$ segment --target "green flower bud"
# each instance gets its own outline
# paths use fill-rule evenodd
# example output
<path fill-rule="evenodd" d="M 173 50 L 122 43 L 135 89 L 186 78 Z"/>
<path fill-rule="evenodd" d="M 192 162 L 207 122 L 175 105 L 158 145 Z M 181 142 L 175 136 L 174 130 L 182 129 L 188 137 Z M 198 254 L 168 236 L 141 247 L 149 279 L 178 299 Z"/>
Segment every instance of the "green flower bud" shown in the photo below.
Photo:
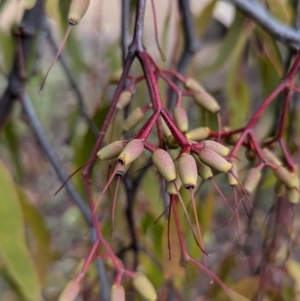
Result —
<path fill-rule="evenodd" d="M 200 91 L 204 91 L 204 90 L 203 86 L 194 79 L 192 78 L 187 78 L 187 79 L 184 84 L 185 88 L 188 90 L 197 92 Z"/>
<path fill-rule="evenodd" d="M 289 202 L 293 204 L 295 204 L 299 203 L 299 192 L 295 189 L 287 189 L 286 191 L 286 195 Z"/>
<path fill-rule="evenodd" d="M 125 143 L 125 141 L 116 141 L 107 145 L 98 151 L 97 155 L 100 160 L 107 160 L 115 158 L 120 154 L 124 147 Z"/>
<path fill-rule="evenodd" d="M 166 192 L 170 195 L 176 195 L 178 194 L 177 191 L 178 190 L 179 191 L 182 185 L 182 181 L 181 181 L 180 177 L 177 177 L 175 181 L 170 182 L 166 182 Z M 178 189 L 176 190 L 175 186 L 176 185 L 177 188 Z M 175 182 L 175 185 L 174 184 Z"/>
<path fill-rule="evenodd" d="M 211 150 L 207 149 L 204 148 L 199 151 L 199 154 L 198 154 L 201 161 L 210 167 L 220 172 L 227 173 L 232 170 L 232 164 L 229 162 L 224 158 L 218 154 Z"/>
<path fill-rule="evenodd" d="M 163 178 L 168 182 L 174 181 L 177 178 L 176 169 L 174 162 L 169 154 L 169 153 L 162 149 L 158 149 L 153 152 L 152 156 L 152 160 L 154 164 Z"/>
<path fill-rule="evenodd" d="M 133 279 L 133 285 L 142 297 L 149 301 L 154 301 L 157 299 L 157 295 L 154 287 L 147 277 L 143 274 L 141 273 L 137 273 L 137 274 Z"/>
<path fill-rule="evenodd" d="M 174 135 L 170 135 L 166 140 L 166 145 L 171 149 L 177 149 L 179 146 L 178 142 L 177 142 L 173 136 Z"/>
<path fill-rule="evenodd" d="M 123 126 L 123 130 L 125 131 L 129 131 L 135 127 L 143 119 L 144 115 L 144 114 L 143 110 L 139 107 L 132 111 L 124 122 Z"/>
<path fill-rule="evenodd" d="M 193 96 L 193 98 L 196 104 L 197 104 L 207 111 L 212 113 L 215 114 L 219 112 L 220 111 L 220 107 L 218 103 L 215 98 L 211 96 L 211 95 L 204 91 L 201 91 L 199 92 Z"/>
<path fill-rule="evenodd" d="M 123 286 L 121 285 L 113 285 L 111 289 L 111 301 L 125 301 L 125 291 Z"/>
<path fill-rule="evenodd" d="M 165 138 L 167 138 L 172 135 L 172 134 L 169 128 L 165 122 L 163 118 L 160 117 L 162 127 L 163 133 Z"/>
<path fill-rule="evenodd" d="M 77 296 L 80 290 L 80 284 L 74 279 L 67 284 L 67 285 L 61 294 L 58 299 L 58 301 L 74 301 Z"/>
<path fill-rule="evenodd" d="M 266 160 L 268 161 L 266 162 L 269 162 L 278 166 L 281 166 L 282 164 L 282 163 L 277 157 L 274 153 L 267 148 L 263 148 L 263 150 L 262 150 Z"/>
<path fill-rule="evenodd" d="M 180 131 L 184 133 L 188 131 L 188 118 L 186 110 L 182 107 L 175 107 L 173 111 L 173 113 L 174 119 Z"/>
<path fill-rule="evenodd" d="M 118 161 L 123 165 L 126 165 L 134 161 L 135 160 L 142 154 L 144 147 L 143 141 L 140 139 L 134 139 L 130 141 L 129 141 L 127 145 L 125 146 L 121 152 L 118 157 Z"/>
<path fill-rule="evenodd" d="M 68 16 L 68 20 L 69 24 L 74 26 L 78 24 L 84 16 L 89 6 L 90 2 L 90 0 L 72 0 L 70 6 Z"/>
<path fill-rule="evenodd" d="M 260 169 L 253 167 L 255 168 L 250 168 L 246 174 L 243 184 L 244 190 L 249 194 L 250 194 L 256 189 L 259 182 L 261 178 L 262 174 Z"/>
<path fill-rule="evenodd" d="M 205 140 L 201 142 L 204 144 L 204 148 L 210 149 L 211 150 L 224 157 L 229 155 L 230 151 L 231 150 L 227 147 L 215 141 L 211 140 Z"/>
<path fill-rule="evenodd" d="M 123 91 L 122 91 L 120 95 L 119 100 L 116 106 L 117 109 L 121 110 L 129 104 L 131 100 L 132 96 L 132 92 L 125 90 Z"/>
<path fill-rule="evenodd" d="M 192 188 L 192 189 L 196 186 L 197 182 L 197 167 L 196 162 L 192 155 L 184 153 L 179 157 L 178 162 L 178 169 L 181 180 L 185 188 L 189 189 Z"/>
<path fill-rule="evenodd" d="M 111 75 L 109 79 L 109 83 L 114 84 L 118 84 L 119 80 L 120 81 L 123 71 L 124 70 L 119 70 L 117 71 L 112 74 Z"/>
<path fill-rule="evenodd" d="M 276 178 L 283 183 L 286 187 L 291 189 L 294 188 L 298 188 L 299 186 L 299 180 L 297 176 L 297 175 L 290 173 L 285 167 L 281 166 L 278 167 L 278 168 L 273 171 Z"/>
<path fill-rule="evenodd" d="M 213 177 L 213 174 L 211 168 L 202 162 L 197 156 L 193 155 L 194 158 L 196 162 L 197 168 L 197 172 L 200 177 L 205 181 Z"/>
<path fill-rule="evenodd" d="M 230 173 L 228 173 L 227 176 L 227 180 L 229 185 L 232 186 L 237 186 L 238 184 L 238 182 L 236 178 Z M 233 162 L 232 165 L 232 171 L 235 176 L 237 176 L 238 171 L 237 170 L 237 166 L 235 162 Z"/>
<path fill-rule="evenodd" d="M 210 129 L 207 127 L 198 127 L 186 133 L 185 135 L 188 140 L 199 141 L 203 140 L 208 138 L 210 133 Z"/>

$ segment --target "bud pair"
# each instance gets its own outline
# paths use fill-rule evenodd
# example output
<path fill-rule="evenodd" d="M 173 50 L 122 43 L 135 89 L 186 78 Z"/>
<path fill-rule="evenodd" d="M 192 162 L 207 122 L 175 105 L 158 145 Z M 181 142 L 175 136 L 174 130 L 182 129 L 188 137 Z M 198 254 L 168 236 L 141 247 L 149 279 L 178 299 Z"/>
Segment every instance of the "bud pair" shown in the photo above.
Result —
<path fill-rule="evenodd" d="M 228 156 L 230 152 L 230 149 L 227 147 L 215 141 L 211 140 L 204 140 L 203 142 L 202 140 L 203 146 L 203 147 L 209 149 L 214 152 L 224 157 Z"/>

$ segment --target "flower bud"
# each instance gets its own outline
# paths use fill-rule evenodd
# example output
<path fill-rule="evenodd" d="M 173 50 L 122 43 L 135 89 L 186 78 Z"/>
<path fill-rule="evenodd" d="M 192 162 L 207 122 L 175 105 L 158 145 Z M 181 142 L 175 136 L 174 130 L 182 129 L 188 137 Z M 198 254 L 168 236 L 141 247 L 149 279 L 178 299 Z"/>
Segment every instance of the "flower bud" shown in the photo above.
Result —
<path fill-rule="evenodd" d="M 255 168 L 250 168 L 246 174 L 243 184 L 244 190 L 249 194 L 250 194 L 256 189 L 259 182 L 261 178 L 262 174 L 260 169 L 253 167 Z"/>
<path fill-rule="evenodd" d="M 297 175 L 291 173 L 284 167 L 283 166 L 279 166 L 278 168 L 274 170 L 274 174 L 277 179 L 283 183 L 286 187 L 291 189 L 294 188 L 298 188 L 299 184 L 299 180 L 297 176 Z"/>
<path fill-rule="evenodd" d="M 236 178 L 230 173 L 228 173 L 227 176 L 227 180 L 229 185 L 232 186 L 237 186 L 238 184 L 238 182 Z M 237 166 L 235 162 L 233 162 L 232 165 L 232 171 L 235 176 L 237 176 L 238 171 L 237 170 Z"/>
<path fill-rule="evenodd" d="M 211 150 L 207 149 L 201 149 L 198 154 L 201 161 L 210 167 L 220 172 L 227 173 L 232 170 L 232 164 L 229 162 L 224 158 L 218 154 Z"/>
<path fill-rule="evenodd" d="M 23 0 L 24 8 L 27 10 L 31 9 L 35 6 L 36 2 L 36 0 Z"/>
<path fill-rule="evenodd" d="M 206 148 L 211 150 L 220 155 L 224 157 L 229 155 L 230 151 L 231 150 L 227 147 L 215 141 L 211 140 L 205 140 L 201 142 L 204 144 L 204 148 Z"/>
<path fill-rule="evenodd" d="M 108 82 L 109 80 L 109 83 L 114 84 L 118 84 L 119 80 L 120 81 L 123 71 L 124 70 L 119 70 L 110 75 Z"/>
<path fill-rule="evenodd" d="M 254 165 L 252 161 L 257 158 L 257 156 L 255 150 L 251 149 L 246 149 L 245 152 L 245 156 L 248 161 L 252 162 L 253 166 Z"/>
<path fill-rule="evenodd" d="M 154 164 L 163 178 L 168 182 L 174 181 L 177 178 L 176 169 L 174 162 L 169 154 L 169 153 L 162 149 L 158 149 L 153 152 L 152 156 L 152 160 Z"/>
<path fill-rule="evenodd" d="M 141 273 L 137 273 L 137 274 L 133 279 L 133 285 L 142 297 L 149 301 L 154 301 L 157 299 L 157 295 L 154 287 L 147 277 L 143 274 Z"/>
<path fill-rule="evenodd" d="M 211 130 L 207 127 L 198 127 L 186 133 L 185 135 L 188 140 L 200 141 L 205 139 L 209 137 L 210 131 Z"/>
<path fill-rule="evenodd" d="M 193 98 L 196 104 L 197 104 L 207 111 L 212 113 L 214 114 L 219 112 L 220 111 L 220 107 L 218 103 L 215 98 L 211 96 L 211 95 L 204 91 L 201 91 L 199 92 L 193 96 Z"/>
<path fill-rule="evenodd" d="M 299 192 L 295 189 L 287 189 L 286 191 L 286 195 L 289 202 L 293 204 L 295 204 L 299 203 Z"/>
<path fill-rule="evenodd" d="M 125 90 L 123 91 L 122 91 L 120 95 L 119 100 L 116 106 L 117 109 L 121 110 L 129 104 L 131 100 L 132 96 L 132 92 Z"/>
<path fill-rule="evenodd" d="M 278 180 L 277 180 L 274 186 L 274 191 L 275 195 L 279 197 L 285 194 L 286 187 L 285 186 L 285 185 Z"/>
<path fill-rule="evenodd" d="M 177 149 L 179 146 L 178 142 L 177 142 L 173 136 L 174 135 L 170 135 L 166 140 L 166 145 L 171 149 Z"/>
<path fill-rule="evenodd" d="M 123 286 L 121 285 L 113 285 L 111 289 L 111 299 L 109 300 L 114 301 L 125 301 L 125 291 Z"/>
<path fill-rule="evenodd" d="M 262 150 L 266 160 L 268 161 L 266 162 L 269 162 L 278 166 L 281 166 L 282 164 L 282 163 L 277 157 L 274 153 L 267 148 L 263 148 L 263 150 Z"/>
<path fill-rule="evenodd" d="M 115 158 L 120 154 L 124 147 L 125 143 L 125 141 L 116 141 L 107 145 L 98 151 L 97 155 L 100 160 L 107 160 Z"/>
<path fill-rule="evenodd" d="M 189 189 L 192 188 L 192 189 L 196 186 L 197 182 L 197 167 L 196 162 L 192 155 L 185 153 L 184 153 L 179 157 L 178 162 L 178 169 L 181 180 L 185 188 Z"/>
<path fill-rule="evenodd" d="M 172 136 L 172 134 L 169 128 L 165 122 L 163 118 L 160 117 L 162 127 L 163 133 L 165 138 L 168 138 L 171 134 Z"/>
<path fill-rule="evenodd" d="M 121 152 L 118 157 L 118 160 L 122 165 L 126 165 L 132 162 L 136 159 L 142 154 L 144 147 L 143 141 L 140 139 L 134 139 L 130 141 L 129 141 L 127 145 L 125 146 Z"/>
<path fill-rule="evenodd" d="M 143 118 L 144 117 L 144 113 L 142 109 L 139 107 L 138 107 L 132 111 L 124 122 L 123 126 L 123 130 L 125 131 L 129 131 L 135 127 Z"/>
<path fill-rule="evenodd" d="M 179 193 L 176 191 L 178 190 L 179 191 L 182 185 L 182 181 L 181 181 L 180 177 L 177 177 L 175 181 L 170 182 L 166 182 L 166 192 L 170 195 L 176 195 Z M 178 189 L 176 190 L 175 186 L 176 185 L 177 188 Z M 175 185 L 174 184 L 175 182 Z"/>
<path fill-rule="evenodd" d="M 188 131 L 188 118 L 186 110 L 182 107 L 175 107 L 173 111 L 174 121 L 175 119 L 176 124 L 178 127 L 180 131 L 184 133 Z"/>
<path fill-rule="evenodd" d="M 117 175 L 121 177 L 123 177 L 129 169 L 131 165 L 132 164 L 128 164 L 126 165 L 120 165 L 117 170 L 116 172 L 116 176 Z"/>
<path fill-rule="evenodd" d="M 78 24 L 84 16 L 89 6 L 90 2 L 90 0 L 72 0 L 70 6 L 68 16 L 68 20 L 69 24 L 74 26 Z"/>
<path fill-rule="evenodd" d="M 197 172 L 200 177 L 205 181 L 213 177 L 213 174 L 211 168 L 202 162 L 199 158 L 194 155 L 193 156 L 196 162 L 197 168 Z"/>
<path fill-rule="evenodd" d="M 184 84 L 185 88 L 188 90 L 197 92 L 200 91 L 204 91 L 204 89 L 202 85 L 194 79 L 192 78 L 187 78 L 187 79 Z"/>
<path fill-rule="evenodd" d="M 80 283 L 73 279 L 67 285 L 61 294 L 58 299 L 58 301 L 74 301 L 77 296 L 80 290 Z"/>

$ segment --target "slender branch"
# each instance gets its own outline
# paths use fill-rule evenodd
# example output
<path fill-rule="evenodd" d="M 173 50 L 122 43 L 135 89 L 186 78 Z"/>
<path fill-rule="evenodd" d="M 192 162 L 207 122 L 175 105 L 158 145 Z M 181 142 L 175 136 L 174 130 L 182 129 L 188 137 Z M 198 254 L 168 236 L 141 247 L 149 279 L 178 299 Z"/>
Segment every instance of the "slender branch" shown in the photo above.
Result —
<path fill-rule="evenodd" d="M 77 100 L 77 102 L 80 114 L 85 120 L 88 126 L 92 133 L 96 136 L 98 135 L 98 129 L 97 127 L 92 121 L 89 117 L 86 108 L 84 101 L 83 95 L 79 89 L 77 84 L 66 63 L 62 54 L 61 53 L 58 57 L 58 61 L 60 64 L 68 80 L 70 86 Z M 54 53 L 57 53 L 58 49 L 58 47 L 54 39 L 50 29 L 48 25 L 48 41 Z"/>
<path fill-rule="evenodd" d="M 128 0 L 122 0 L 121 20 L 121 41 L 122 55 L 123 65 L 124 65 L 126 58 L 128 54 L 129 38 L 130 16 L 130 1 Z"/>
<path fill-rule="evenodd" d="M 256 1 L 240 0 L 230 0 L 230 2 L 234 4 L 239 10 L 259 24 L 267 31 L 281 41 L 290 44 L 293 48 L 298 49 L 300 46 L 300 34 L 294 29 L 290 27 L 283 24 L 272 16 L 263 6 Z"/>

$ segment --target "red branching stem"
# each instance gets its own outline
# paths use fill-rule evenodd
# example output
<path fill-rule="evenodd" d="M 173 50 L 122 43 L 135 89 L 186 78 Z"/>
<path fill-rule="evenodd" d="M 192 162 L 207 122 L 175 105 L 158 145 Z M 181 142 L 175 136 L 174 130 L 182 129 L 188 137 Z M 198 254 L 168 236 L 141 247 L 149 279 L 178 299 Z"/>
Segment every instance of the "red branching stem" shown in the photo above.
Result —
<path fill-rule="evenodd" d="M 172 133 L 172 134 L 176 140 L 182 147 L 188 144 L 189 144 L 188 141 L 184 135 L 177 127 L 175 123 L 168 113 L 165 109 L 162 109 L 161 111 L 161 115 L 164 120 Z"/>
<path fill-rule="evenodd" d="M 148 150 L 152 153 L 159 148 L 146 141 L 142 142 L 144 143 L 145 150 L 146 149 Z"/>
<path fill-rule="evenodd" d="M 135 57 L 133 53 L 129 53 L 127 57 L 122 75 L 113 97 L 113 99 L 108 112 L 106 116 L 105 120 L 98 135 L 98 137 L 92 152 L 90 156 L 89 161 L 93 159 L 96 155 L 101 146 L 102 143 L 112 118 L 116 109 L 116 106 L 128 75 L 133 62 Z M 91 164 L 86 165 L 82 173 L 83 178 L 84 178 L 88 179 L 91 172 L 93 166 L 93 162 L 89 163 Z"/>
<path fill-rule="evenodd" d="M 283 139 L 279 137 L 278 142 L 283 152 L 286 162 L 288 168 L 291 172 L 295 172 L 295 168 L 292 160 L 290 155 L 288 151 L 285 143 Z"/>
<path fill-rule="evenodd" d="M 139 139 L 146 140 L 150 134 L 159 116 L 160 112 L 158 109 L 156 112 L 154 112 L 148 120 L 134 137 L 134 139 Z"/>
<path fill-rule="evenodd" d="M 172 208 L 172 204 L 175 200 L 176 203 L 175 196 L 176 195 L 170 195 L 170 201 L 168 213 L 168 217 L 167 234 L 167 241 L 169 257 L 169 260 L 171 260 L 171 254 L 170 237 L 170 224 Z"/>
<path fill-rule="evenodd" d="M 283 137 L 284 128 L 288 111 L 288 107 L 291 93 L 291 90 L 287 88 L 286 90 L 285 88 L 285 92 L 284 99 L 283 108 L 280 120 L 278 134 L 277 133 L 277 138 L 279 139 Z"/>
<path fill-rule="evenodd" d="M 166 70 L 161 70 L 160 73 L 166 74 L 170 76 L 174 77 L 180 81 L 180 82 L 185 83 L 187 80 L 188 79 L 184 76 L 174 71 Z"/>

